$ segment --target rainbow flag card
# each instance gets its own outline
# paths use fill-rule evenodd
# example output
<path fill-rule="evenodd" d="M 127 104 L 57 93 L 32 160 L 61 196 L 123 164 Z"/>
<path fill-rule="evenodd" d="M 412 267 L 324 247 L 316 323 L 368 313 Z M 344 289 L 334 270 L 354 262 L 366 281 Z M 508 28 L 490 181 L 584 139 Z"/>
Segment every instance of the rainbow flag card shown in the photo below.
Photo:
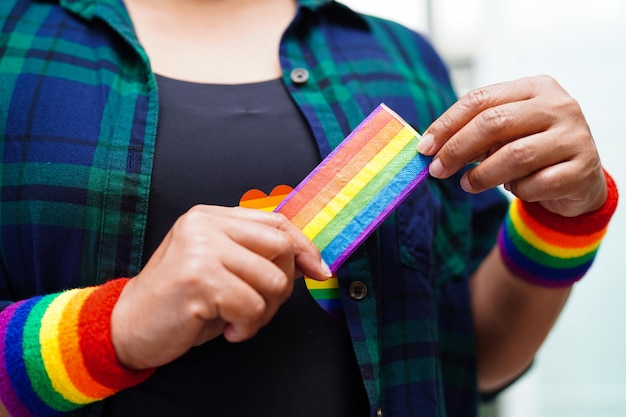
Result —
<path fill-rule="evenodd" d="M 381 104 L 276 207 L 275 211 L 282 213 L 309 237 L 318 248 L 332 272 L 336 272 L 340 266 L 354 251 L 427 175 L 430 158 L 419 154 L 416 149 L 420 136 L 409 124 L 385 105 Z"/>
<path fill-rule="evenodd" d="M 323 281 L 317 281 L 308 277 L 304 277 L 305 284 L 312 297 L 323 310 L 333 317 L 338 318 L 343 315 L 343 308 L 341 303 L 338 280 L 336 273 L 330 279 Z M 240 201 L 239 206 L 273 212 L 280 203 L 285 198 L 293 191 L 292 187 L 285 185 L 278 185 L 268 195 L 260 190 L 256 189 L 250 190 L 243 195 Z"/>

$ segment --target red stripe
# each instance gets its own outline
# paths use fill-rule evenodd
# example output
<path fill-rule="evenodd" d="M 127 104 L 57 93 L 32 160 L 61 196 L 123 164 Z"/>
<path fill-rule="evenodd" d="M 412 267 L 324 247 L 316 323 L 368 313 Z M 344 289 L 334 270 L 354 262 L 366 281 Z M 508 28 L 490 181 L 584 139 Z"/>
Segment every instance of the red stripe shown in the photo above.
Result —
<path fill-rule="evenodd" d="M 594 211 L 574 217 L 565 217 L 551 212 L 545 209 L 538 203 L 531 203 L 522 201 L 524 208 L 530 216 L 534 218 L 540 223 L 551 229 L 565 234 L 582 236 L 592 234 L 605 228 L 610 220 L 616 208 L 618 199 L 618 192 L 614 181 L 605 169 L 604 174 L 607 186 L 607 198 L 603 206 Z"/>
<path fill-rule="evenodd" d="M 585 248 L 600 241 L 607 230 L 607 226 L 600 230 L 587 235 L 578 235 L 566 234 L 556 230 L 552 229 L 541 223 L 527 211 L 525 205 L 518 204 L 518 213 L 523 223 L 535 234 L 542 240 L 547 243 L 564 248 Z"/>
<path fill-rule="evenodd" d="M 332 199 L 336 196 L 347 183 L 355 177 L 372 158 L 376 156 L 398 132 L 405 126 L 391 114 L 385 111 L 379 111 L 363 128 L 359 129 L 351 139 L 332 157 L 332 163 L 322 166 L 318 172 L 298 189 L 279 211 L 301 229 Z M 340 171 L 342 176 L 337 176 Z"/>
<path fill-rule="evenodd" d="M 101 286 L 87 298 L 80 313 L 78 330 L 80 338 L 80 346 L 85 365 L 92 377 L 100 383 L 117 391 L 137 384 L 148 378 L 155 370 L 135 371 L 129 370 L 123 367 L 118 360 L 112 343 L 111 330 L 111 317 L 112 311 L 128 279 L 117 279 L 106 283 Z"/>
<path fill-rule="evenodd" d="M 104 387 L 92 378 L 87 369 L 80 350 L 80 340 L 78 332 L 78 326 L 80 313 L 86 299 L 95 291 L 94 287 L 84 289 L 76 294 L 67 305 L 63 312 L 60 324 L 64 333 L 74 332 L 76 337 L 72 337 L 63 338 L 60 342 L 61 357 L 65 368 L 71 381 L 78 390 L 87 396 L 96 399 L 104 398 L 116 392 L 110 388 Z"/>

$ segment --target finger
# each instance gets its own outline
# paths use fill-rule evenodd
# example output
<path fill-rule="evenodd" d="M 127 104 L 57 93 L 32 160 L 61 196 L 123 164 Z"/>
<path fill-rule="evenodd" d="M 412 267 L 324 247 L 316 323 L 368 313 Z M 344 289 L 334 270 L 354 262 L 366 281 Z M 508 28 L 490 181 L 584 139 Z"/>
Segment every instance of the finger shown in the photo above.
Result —
<path fill-rule="evenodd" d="M 245 340 L 255 335 L 260 327 L 265 326 L 274 316 L 280 307 L 288 298 L 293 290 L 294 262 L 292 256 L 285 255 L 284 260 L 280 258 L 273 262 L 251 251 L 238 246 L 238 250 L 228 250 L 229 256 L 223 258 L 224 266 L 232 275 L 246 284 L 250 288 L 263 298 L 262 308 L 254 308 L 250 311 L 238 311 L 239 305 L 243 301 L 236 297 L 230 298 L 221 302 L 220 316 L 228 323 L 224 330 L 224 334 L 228 341 L 235 342 Z M 282 263 L 290 263 L 290 265 L 279 265 Z"/>
<path fill-rule="evenodd" d="M 229 223 L 225 223 L 225 232 L 232 240 L 267 259 L 274 261 L 281 259 L 281 265 L 287 266 L 285 272 L 293 271 L 295 268 L 296 244 L 292 235 L 281 229 L 277 221 L 273 222 L 262 223 L 257 221 L 238 220 Z M 290 263 L 285 261 L 290 259 Z"/>
<path fill-rule="evenodd" d="M 515 181 L 509 185 L 510 191 L 519 198 L 532 202 L 540 202 L 548 210 L 564 216 L 575 216 L 598 208 L 606 200 L 606 186 L 600 165 L 591 166 L 578 158 L 545 168 L 525 178 Z M 590 206 L 596 200 L 598 204 Z"/>
<path fill-rule="evenodd" d="M 292 257 L 285 256 L 286 260 L 280 259 L 273 262 L 251 251 L 248 251 L 244 248 L 239 248 L 233 247 L 223 259 L 223 263 L 226 269 L 244 281 L 264 298 L 272 315 L 278 308 L 291 294 L 293 287 L 293 279 L 295 267 Z"/>
<path fill-rule="evenodd" d="M 254 210 L 243 208 L 237 208 L 244 216 L 254 216 L 256 220 L 263 222 L 276 228 L 286 233 L 291 238 L 297 267 L 299 271 L 311 278 L 318 280 L 324 280 L 330 278 L 332 274 L 328 267 L 323 261 L 320 253 L 317 247 L 292 223 L 283 215 L 279 213 L 272 213 L 264 212 L 265 216 L 260 216 L 256 213 L 248 213 L 251 212 L 259 212 L 259 210 Z"/>
<path fill-rule="evenodd" d="M 225 270 L 218 279 L 211 282 L 219 282 L 219 287 L 212 285 L 206 285 L 203 298 L 206 305 L 198 311 L 206 311 L 205 320 L 210 321 L 217 319 L 223 320 L 226 324 L 223 331 L 226 337 L 227 328 L 230 335 L 227 339 L 234 342 L 242 341 L 253 337 L 268 320 L 266 316 L 267 308 L 266 300 L 251 286 L 235 274 Z"/>
<path fill-rule="evenodd" d="M 543 168 L 569 160 L 575 157 L 575 151 L 567 141 L 559 140 L 558 134 L 551 132 L 544 132 L 513 141 L 501 147 L 482 162 L 465 173 L 461 179 L 461 186 L 466 192 L 477 193 L 492 188 L 501 184 L 509 184 L 515 181 L 528 176 Z"/>
<path fill-rule="evenodd" d="M 514 181 L 507 185 L 511 193 L 517 197 L 526 201 L 533 202 L 544 200 L 553 200 L 562 198 L 571 195 L 576 187 L 576 180 L 577 170 L 574 163 L 564 162 L 564 163 L 553 165 Z"/>
<path fill-rule="evenodd" d="M 313 244 L 311 240 L 307 237 L 292 223 L 283 215 L 279 213 L 279 229 L 284 231 L 292 237 L 294 248 L 296 265 L 298 269 L 303 274 L 310 278 L 318 280 L 325 280 L 332 277 L 332 273 L 327 265 L 322 259 L 318 248 Z"/>
<path fill-rule="evenodd" d="M 215 319 L 206 322 L 198 332 L 196 337 L 193 343 L 193 346 L 198 346 L 223 334 L 226 324 L 223 320 L 219 319 Z"/>
<path fill-rule="evenodd" d="M 230 237 L 251 248 L 264 256 L 274 260 L 283 255 L 280 248 L 284 248 L 286 242 L 284 234 L 287 235 L 298 267 L 305 273 L 312 278 L 323 280 L 332 277 L 331 273 L 322 261 L 319 251 L 307 237 L 281 214 L 238 207 L 228 207 L 197 205 L 183 216 L 188 219 L 193 216 L 194 220 L 188 222 L 192 225 L 193 233 L 203 229 L 210 230 L 211 223 L 216 222 L 222 227 L 229 227 Z M 166 248 L 159 248 L 155 254 L 163 253 Z M 264 227 L 273 228 L 273 232 Z M 284 235 L 279 235 L 274 232 L 279 232 Z M 205 223 L 204 227 L 199 225 Z"/>
<path fill-rule="evenodd" d="M 444 144 L 435 157 L 430 168 L 431 175 L 438 178 L 446 178 L 452 175 L 469 163 L 486 159 L 506 145 L 521 138 L 547 130 L 554 121 L 552 116 L 538 109 L 538 104 L 533 99 L 525 101 L 509 103 L 486 109 L 475 117 Z"/>
<path fill-rule="evenodd" d="M 436 120 L 428 128 L 424 133 L 418 150 L 425 155 L 434 155 L 441 149 L 444 144 L 480 113 L 489 108 L 507 103 L 525 101 L 534 97 L 535 88 L 531 79 L 523 79 L 518 81 L 495 84 L 473 90 L 463 96 Z"/>
<path fill-rule="evenodd" d="M 184 220 L 180 221 L 179 233 L 200 242 L 212 246 L 216 246 L 215 240 L 218 236 L 206 235 L 206 231 L 219 230 L 232 240 L 254 252 L 266 258 L 273 260 L 286 253 L 293 256 L 294 245 L 291 236 L 278 227 L 284 216 L 259 210 L 243 209 L 237 209 L 229 207 L 199 205 L 194 207 L 183 216 Z"/>

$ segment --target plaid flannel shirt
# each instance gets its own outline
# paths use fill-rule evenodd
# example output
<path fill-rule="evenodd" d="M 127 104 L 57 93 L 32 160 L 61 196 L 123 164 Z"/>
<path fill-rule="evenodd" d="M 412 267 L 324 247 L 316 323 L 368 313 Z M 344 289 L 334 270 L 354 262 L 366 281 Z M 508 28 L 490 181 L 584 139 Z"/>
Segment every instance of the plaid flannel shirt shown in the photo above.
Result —
<path fill-rule="evenodd" d="M 140 271 L 158 113 L 158 93 L 154 74 L 121 0 L 1 0 L 0 11 L 0 299 L 5 303 L 64 289 L 102 283 L 114 277 L 133 276 Z M 469 196 L 458 187 L 459 175 L 445 181 L 429 180 L 416 190 L 339 271 L 343 305 L 373 416 L 382 408 L 385 416 L 471 416 L 476 414 L 477 390 L 468 278 L 493 245 L 507 202 L 496 190 Z M 356 13 L 330 0 L 301 0 L 298 14 L 282 39 L 280 54 L 284 82 L 309 124 L 323 158 L 377 105 L 383 101 L 421 132 L 455 100 L 445 66 L 424 38 L 396 24 Z M 359 280 L 369 288 L 367 298 L 356 302 L 348 296 L 349 283 Z M 291 78 L 294 70 L 307 69 L 309 78 Z M 93 407 L 82 410 L 83 415 L 97 413 Z"/>

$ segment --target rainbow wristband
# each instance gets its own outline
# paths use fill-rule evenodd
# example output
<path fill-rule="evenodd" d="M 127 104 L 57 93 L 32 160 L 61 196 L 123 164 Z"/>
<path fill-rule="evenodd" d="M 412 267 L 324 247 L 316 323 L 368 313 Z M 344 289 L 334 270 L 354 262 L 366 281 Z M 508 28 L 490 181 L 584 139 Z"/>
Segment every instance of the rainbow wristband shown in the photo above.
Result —
<path fill-rule="evenodd" d="M 501 256 L 508 269 L 519 278 L 531 283 L 548 287 L 567 287 L 582 278 L 590 267 L 594 259 L 609 222 L 617 206 L 618 192 L 615 183 L 609 174 L 604 170 L 608 191 L 607 199 L 602 207 L 592 212 L 574 217 L 566 217 L 550 212 L 537 203 L 530 203 L 517 199 L 513 200 L 499 233 L 498 244 Z"/>
<path fill-rule="evenodd" d="M 128 279 L 116 279 L 100 286 L 73 290 L 37 297 L 12 304 L 0 313 L 0 399 L 12 417 L 51 416 L 70 411 L 107 397 L 125 388 L 138 384 L 150 376 L 153 370 L 135 372 L 125 368 L 119 363 L 112 343 L 110 326 L 112 310 Z"/>

